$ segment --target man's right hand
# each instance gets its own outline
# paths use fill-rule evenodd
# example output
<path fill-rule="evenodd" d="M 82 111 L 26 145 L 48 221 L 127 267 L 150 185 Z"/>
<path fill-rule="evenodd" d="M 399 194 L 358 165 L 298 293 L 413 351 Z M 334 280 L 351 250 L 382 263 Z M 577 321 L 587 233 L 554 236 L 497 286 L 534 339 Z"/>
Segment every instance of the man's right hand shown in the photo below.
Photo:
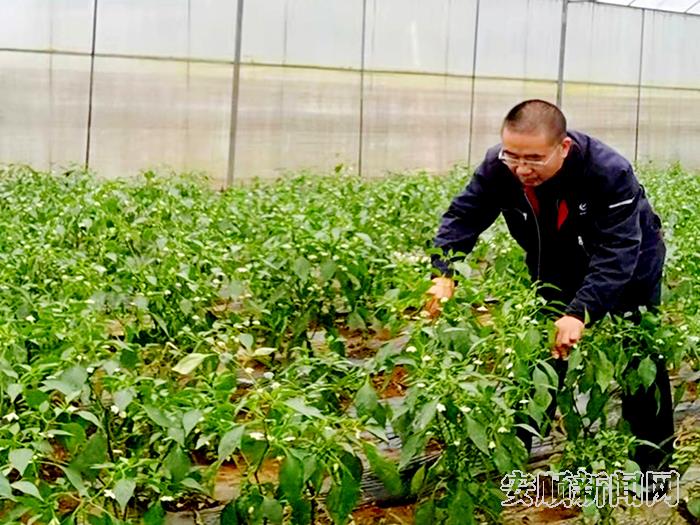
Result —
<path fill-rule="evenodd" d="M 429 314 L 431 318 L 435 318 L 441 314 L 443 299 L 449 299 L 454 295 L 455 284 L 454 280 L 448 277 L 437 277 L 432 279 L 434 285 L 426 292 L 430 297 L 425 306 L 425 309 Z"/>

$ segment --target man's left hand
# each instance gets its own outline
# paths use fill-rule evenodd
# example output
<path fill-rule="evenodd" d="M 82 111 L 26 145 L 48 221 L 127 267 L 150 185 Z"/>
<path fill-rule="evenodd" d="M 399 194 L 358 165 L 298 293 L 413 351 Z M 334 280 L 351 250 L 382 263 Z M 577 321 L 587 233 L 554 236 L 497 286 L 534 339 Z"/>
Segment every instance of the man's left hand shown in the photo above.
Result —
<path fill-rule="evenodd" d="M 580 319 L 572 316 L 565 315 L 555 322 L 556 331 L 555 344 L 552 350 L 552 356 L 556 359 L 565 359 L 568 357 L 570 348 L 578 342 L 582 336 L 585 325 Z"/>

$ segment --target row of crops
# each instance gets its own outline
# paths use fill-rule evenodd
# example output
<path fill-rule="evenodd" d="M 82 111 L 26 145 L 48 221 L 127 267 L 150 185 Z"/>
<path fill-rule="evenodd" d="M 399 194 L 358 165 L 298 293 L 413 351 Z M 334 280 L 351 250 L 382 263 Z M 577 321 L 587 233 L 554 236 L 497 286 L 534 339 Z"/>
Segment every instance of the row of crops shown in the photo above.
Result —
<path fill-rule="evenodd" d="M 430 284 L 430 245 L 442 212 L 468 179 L 468 170 L 456 169 L 446 177 L 411 174 L 370 181 L 339 173 L 329 177 L 310 174 L 218 192 L 194 177 L 147 173 L 132 181 L 100 181 L 80 171 L 51 175 L 13 166 L 0 171 L 0 515 L 2 523 L 94 524 L 163 523 L 170 512 L 216 505 L 215 483 L 223 467 L 236 474 L 233 491 L 221 513 L 220 523 L 347 523 L 361 498 L 361 478 L 371 472 L 394 497 L 415 500 L 415 523 L 498 521 L 502 510 L 498 481 L 504 473 L 526 466 L 527 452 L 516 434 L 518 421 L 542 422 L 558 381 L 549 357 L 551 319 L 527 278 L 522 255 L 500 223 L 487 232 L 468 261 L 458 266 L 459 287 L 438 321 L 429 320 L 421 310 Z M 558 394 L 568 444 L 552 461 L 552 469 L 635 470 L 628 458 L 637 443 L 622 426 L 610 426 L 607 415 L 617 387 L 647 386 L 654 380 L 656 361 L 628 341 L 652 340 L 654 352 L 665 356 L 673 369 L 699 370 L 700 292 L 694 281 L 700 273 L 700 179 L 677 168 L 664 171 L 646 170 L 641 177 L 664 223 L 669 247 L 664 309 L 660 315 L 647 314 L 640 328 L 606 319 L 571 355 L 565 389 Z M 677 448 L 673 463 L 681 470 L 700 458 L 700 435 Z M 401 438 L 400 454 L 386 455 L 387 427 Z M 406 467 L 428 452 L 440 451 L 439 459 L 407 473 Z M 676 400 L 694 395 L 692 382 L 678 383 Z M 590 399 L 583 411 L 574 401 L 581 393 Z M 625 372 L 628 361 L 638 356 L 639 369 Z M 590 511 L 604 518 L 605 508 Z"/>

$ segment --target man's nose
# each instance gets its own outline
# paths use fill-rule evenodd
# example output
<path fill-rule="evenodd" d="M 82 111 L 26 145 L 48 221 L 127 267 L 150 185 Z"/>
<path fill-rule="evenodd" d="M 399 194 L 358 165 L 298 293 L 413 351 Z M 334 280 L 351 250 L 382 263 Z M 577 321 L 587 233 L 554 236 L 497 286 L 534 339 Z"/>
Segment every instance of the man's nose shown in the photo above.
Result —
<path fill-rule="evenodd" d="M 526 166 L 521 163 L 520 163 L 516 165 L 515 170 L 516 175 L 523 176 L 528 175 L 532 172 L 532 168 L 528 166 Z"/>

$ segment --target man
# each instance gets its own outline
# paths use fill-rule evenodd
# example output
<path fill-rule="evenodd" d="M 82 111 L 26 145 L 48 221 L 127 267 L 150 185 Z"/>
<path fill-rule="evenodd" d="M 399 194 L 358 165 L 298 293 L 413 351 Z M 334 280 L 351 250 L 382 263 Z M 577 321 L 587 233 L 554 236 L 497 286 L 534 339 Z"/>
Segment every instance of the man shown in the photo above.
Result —
<path fill-rule="evenodd" d="M 504 120 L 501 131 L 501 144 L 490 149 L 465 190 L 454 199 L 443 217 L 434 243 L 446 255 L 433 257 L 433 263 L 442 275 L 435 278 L 427 308 L 434 315 L 439 313 L 440 299 L 453 296 L 454 287 L 448 254 L 470 253 L 480 235 L 502 213 L 512 236 L 526 252 L 526 263 L 533 280 L 554 285 L 540 290 L 546 299 L 566 305 L 562 315 L 555 322 L 556 336 L 552 354 L 554 359 L 566 359 L 571 347 L 581 339 L 586 326 L 600 319 L 607 313 L 618 314 L 637 311 L 640 306 L 656 307 L 660 300 L 660 288 L 665 251 L 659 218 L 653 211 L 628 161 L 605 144 L 580 132 L 567 131 L 565 117 L 557 107 L 543 100 L 527 100 L 513 107 Z M 655 384 L 648 389 L 641 387 L 632 395 L 623 395 L 622 412 L 635 436 L 662 446 L 662 450 L 639 446 L 635 458 L 643 469 L 657 466 L 672 449 L 673 418 L 669 379 L 664 363 L 659 363 Z M 656 386 L 661 393 L 659 411 L 655 398 Z"/>

